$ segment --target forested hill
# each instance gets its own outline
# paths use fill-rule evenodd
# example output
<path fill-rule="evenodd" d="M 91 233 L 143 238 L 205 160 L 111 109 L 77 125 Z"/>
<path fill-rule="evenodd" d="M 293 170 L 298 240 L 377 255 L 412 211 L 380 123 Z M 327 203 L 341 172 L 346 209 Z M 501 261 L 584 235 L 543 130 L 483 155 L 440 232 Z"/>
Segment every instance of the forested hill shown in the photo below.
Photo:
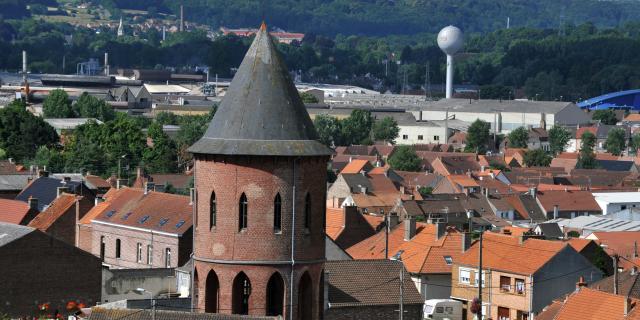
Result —
<path fill-rule="evenodd" d="M 264 16 L 270 25 L 291 31 L 311 32 L 324 35 L 349 34 L 381 35 L 394 34 L 413 34 L 423 32 L 436 32 L 445 25 L 452 24 L 458 25 L 468 32 L 489 31 L 505 28 L 508 16 L 513 27 L 558 28 L 562 23 L 578 25 L 589 21 L 600 27 L 617 26 L 623 23 L 636 20 L 640 13 L 640 0 L 613 0 L 609 1 L 595 0 L 135 0 L 91 0 L 106 7 L 113 6 L 122 9 L 140 9 L 145 10 L 151 7 L 159 11 L 178 13 L 181 2 L 185 7 L 185 15 L 188 19 L 214 26 L 245 27 L 258 25 Z"/>

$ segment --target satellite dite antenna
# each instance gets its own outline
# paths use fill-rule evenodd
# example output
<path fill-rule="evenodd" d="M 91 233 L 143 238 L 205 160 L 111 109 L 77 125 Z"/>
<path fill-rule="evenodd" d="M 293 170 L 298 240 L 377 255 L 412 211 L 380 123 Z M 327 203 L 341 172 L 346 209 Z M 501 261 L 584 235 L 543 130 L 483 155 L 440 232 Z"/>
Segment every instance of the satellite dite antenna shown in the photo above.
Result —
<path fill-rule="evenodd" d="M 453 90 L 453 76 L 454 72 L 453 65 L 454 62 L 453 55 L 461 49 L 464 43 L 463 33 L 459 28 L 450 25 L 442 29 L 439 33 L 437 39 L 438 46 L 447 56 L 446 88 L 445 97 L 448 99 L 452 98 Z"/>

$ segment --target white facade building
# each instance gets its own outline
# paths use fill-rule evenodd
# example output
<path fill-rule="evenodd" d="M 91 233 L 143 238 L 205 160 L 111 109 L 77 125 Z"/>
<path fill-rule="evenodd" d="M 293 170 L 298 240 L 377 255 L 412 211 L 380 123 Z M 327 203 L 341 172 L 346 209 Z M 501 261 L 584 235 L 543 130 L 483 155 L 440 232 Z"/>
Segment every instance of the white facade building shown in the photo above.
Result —
<path fill-rule="evenodd" d="M 628 209 L 633 208 L 640 208 L 640 192 L 607 192 L 603 193 L 593 193 L 594 198 L 601 208 L 604 215 L 611 214 Z"/>

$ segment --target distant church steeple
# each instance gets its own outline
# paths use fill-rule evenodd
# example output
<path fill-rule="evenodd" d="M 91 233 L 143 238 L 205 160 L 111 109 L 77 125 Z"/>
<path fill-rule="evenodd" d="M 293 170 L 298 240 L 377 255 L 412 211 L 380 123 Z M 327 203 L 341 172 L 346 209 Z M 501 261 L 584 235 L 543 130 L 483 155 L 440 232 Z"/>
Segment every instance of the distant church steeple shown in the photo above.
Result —
<path fill-rule="evenodd" d="M 117 32 L 117 36 L 119 37 L 124 35 L 123 20 L 121 16 L 119 23 L 118 29 Z"/>

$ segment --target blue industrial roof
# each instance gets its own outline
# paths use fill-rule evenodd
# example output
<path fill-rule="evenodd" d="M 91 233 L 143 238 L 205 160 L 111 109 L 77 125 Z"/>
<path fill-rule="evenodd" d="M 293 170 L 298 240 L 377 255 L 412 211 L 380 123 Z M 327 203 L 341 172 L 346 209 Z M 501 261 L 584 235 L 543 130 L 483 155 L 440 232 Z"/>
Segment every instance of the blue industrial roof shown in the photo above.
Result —
<path fill-rule="evenodd" d="M 591 110 L 614 109 L 629 109 L 640 110 L 640 89 L 636 89 L 632 90 L 628 90 L 604 94 L 600 96 L 588 99 L 577 103 L 578 106 L 582 108 L 587 108 Z"/>

